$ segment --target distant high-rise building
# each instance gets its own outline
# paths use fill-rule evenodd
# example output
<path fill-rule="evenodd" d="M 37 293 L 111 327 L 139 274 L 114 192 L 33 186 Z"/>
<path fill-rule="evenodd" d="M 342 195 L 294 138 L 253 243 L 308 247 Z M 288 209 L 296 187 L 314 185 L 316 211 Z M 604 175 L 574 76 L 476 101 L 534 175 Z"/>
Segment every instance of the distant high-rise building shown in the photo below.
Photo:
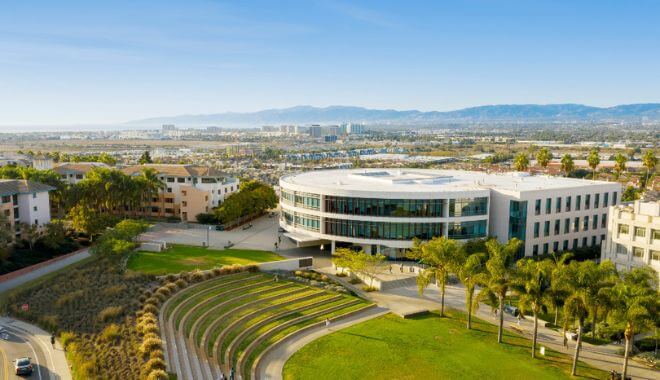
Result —
<path fill-rule="evenodd" d="M 173 124 L 163 124 L 162 127 L 162 132 L 164 133 L 169 131 L 173 131 L 177 129 L 175 125 Z"/>
<path fill-rule="evenodd" d="M 323 133 L 322 127 L 319 125 L 312 125 L 309 130 L 310 136 L 314 138 L 318 138 L 322 137 Z"/>
<path fill-rule="evenodd" d="M 364 132 L 364 124 L 348 123 L 346 125 L 346 133 L 349 134 L 363 134 Z"/>

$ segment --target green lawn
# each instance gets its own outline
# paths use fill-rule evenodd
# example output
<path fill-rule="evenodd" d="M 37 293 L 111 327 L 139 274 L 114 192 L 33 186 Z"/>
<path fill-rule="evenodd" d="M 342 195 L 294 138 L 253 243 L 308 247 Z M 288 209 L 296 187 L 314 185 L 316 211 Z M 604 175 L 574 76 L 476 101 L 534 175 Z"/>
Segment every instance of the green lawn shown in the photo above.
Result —
<path fill-rule="evenodd" d="M 225 265 L 236 264 L 242 265 L 281 260 L 284 258 L 270 251 L 235 249 L 215 250 L 201 247 L 178 245 L 174 245 L 165 251 L 161 252 L 153 252 L 139 251 L 134 253 L 130 258 L 128 262 L 128 269 L 158 275 L 188 271 L 195 269 L 209 269 Z"/>
<path fill-rule="evenodd" d="M 405 319 L 389 314 L 333 333 L 320 338 L 305 346 L 291 357 L 284 367 L 284 379 L 334 379 L 341 378 L 364 379 L 457 379 L 461 378 L 504 379 L 570 379 L 570 356 L 546 350 L 546 356 L 532 359 L 530 341 L 506 331 L 503 345 L 496 344 L 497 327 L 483 321 L 473 319 L 473 330 L 466 330 L 464 315 L 452 310 L 449 318 L 440 318 L 436 313 Z M 606 378 L 609 374 L 580 363 L 577 374 L 589 378 Z"/>

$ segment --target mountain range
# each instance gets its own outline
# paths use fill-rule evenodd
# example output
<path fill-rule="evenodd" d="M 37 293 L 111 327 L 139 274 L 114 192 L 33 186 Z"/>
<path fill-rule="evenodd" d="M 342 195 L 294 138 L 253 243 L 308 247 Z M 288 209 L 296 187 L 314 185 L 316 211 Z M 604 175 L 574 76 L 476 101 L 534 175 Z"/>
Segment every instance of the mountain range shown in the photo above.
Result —
<path fill-rule="evenodd" d="M 478 122 L 595 122 L 622 121 L 660 121 L 660 103 L 647 103 L 643 104 L 629 104 L 603 108 L 577 104 L 551 104 L 547 105 L 531 104 L 509 105 L 489 105 L 466 108 L 447 112 L 433 111 L 426 112 L 415 110 L 372 109 L 350 106 L 332 106 L 326 107 L 298 106 L 280 109 L 271 109 L 254 112 L 239 113 L 231 112 L 208 114 L 192 114 L 164 117 L 157 117 L 133 121 L 126 123 L 132 125 L 149 125 L 172 124 L 184 126 L 201 126 L 216 125 L 226 127 L 257 127 L 270 124 L 320 124 L 348 122 L 403 124 L 463 123 Z"/>

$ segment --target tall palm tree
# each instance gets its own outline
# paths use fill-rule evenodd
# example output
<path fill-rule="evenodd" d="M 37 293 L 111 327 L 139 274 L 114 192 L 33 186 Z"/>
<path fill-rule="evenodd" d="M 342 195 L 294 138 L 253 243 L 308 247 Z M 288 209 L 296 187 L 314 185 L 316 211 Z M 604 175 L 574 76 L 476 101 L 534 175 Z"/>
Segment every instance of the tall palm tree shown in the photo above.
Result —
<path fill-rule="evenodd" d="M 551 286 L 552 268 L 548 261 L 538 261 L 530 259 L 518 261 L 516 275 L 512 284 L 512 290 L 519 295 L 519 302 L 520 312 L 531 311 L 534 319 L 534 326 L 532 344 L 532 357 L 536 358 L 536 352 L 538 325 L 538 314 L 545 309 L 549 301 L 549 293 Z"/>
<path fill-rule="evenodd" d="M 629 354 L 635 329 L 643 327 L 653 327 L 660 308 L 660 302 L 657 296 L 657 275 L 652 269 L 645 267 L 643 268 L 636 268 L 624 274 L 622 278 L 613 288 L 614 304 L 613 315 L 620 321 L 625 322 L 625 328 L 624 332 L 625 342 L 624 358 L 622 372 L 622 379 L 626 378 Z"/>
<path fill-rule="evenodd" d="M 591 334 L 593 339 L 595 337 L 596 327 L 598 320 L 599 311 L 603 310 L 607 311 L 611 303 L 611 288 L 616 283 L 617 277 L 615 265 L 611 261 L 607 260 L 597 264 L 592 261 L 588 261 L 584 263 L 585 271 L 590 279 L 586 288 L 587 302 L 592 320 L 592 329 Z"/>
<path fill-rule="evenodd" d="M 478 306 L 478 301 L 474 296 L 475 289 L 478 284 L 484 281 L 485 264 L 488 257 L 485 253 L 476 253 L 471 255 L 463 254 L 456 268 L 457 275 L 458 275 L 461 282 L 465 285 L 466 299 L 467 323 L 467 328 L 471 329 L 472 316 L 473 312 Z"/>
<path fill-rule="evenodd" d="M 422 295 L 425 288 L 433 282 L 434 278 L 440 287 L 441 297 L 441 316 L 444 316 L 445 290 L 448 275 L 456 265 L 459 259 L 461 248 L 459 244 L 454 240 L 441 236 L 443 237 L 435 237 L 429 241 L 420 243 L 409 252 L 409 257 L 418 260 L 423 264 L 427 266 L 417 277 L 417 283 L 420 296 Z"/>
<path fill-rule="evenodd" d="M 615 164 L 614 166 L 614 170 L 616 174 L 616 178 L 618 179 L 623 171 L 625 171 L 626 167 L 627 157 L 621 153 L 617 153 L 614 157 Z"/>
<path fill-rule="evenodd" d="M 549 263 L 551 270 L 551 286 L 549 290 L 549 299 L 554 312 L 554 325 L 557 327 L 560 308 L 564 305 L 564 300 L 568 297 L 569 292 L 563 279 L 566 272 L 567 261 L 572 257 L 572 253 L 565 253 L 560 255 L 552 253 L 552 259 Z"/>
<path fill-rule="evenodd" d="M 529 160 L 527 156 L 524 152 L 519 152 L 515 157 L 513 163 L 513 165 L 516 171 L 525 171 L 528 169 L 529 165 Z"/>
<path fill-rule="evenodd" d="M 545 147 L 543 147 L 538 151 L 536 155 L 537 162 L 542 168 L 546 169 L 553 157 L 553 155 L 549 149 Z"/>
<path fill-rule="evenodd" d="M 657 164 L 658 160 L 654 151 L 652 150 L 647 150 L 642 157 L 642 161 L 643 165 L 646 169 L 646 178 L 645 185 L 647 186 L 649 178 L 649 174 L 654 170 Z"/>
<path fill-rule="evenodd" d="M 561 169 L 564 173 L 567 178 L 574 169 L 574 162 L 572 156 L 567 153 L 562 156 L 561 163 Z"/>
<path fill-rule="evenodd" d="M 595 180 L 596 173 L 596 169 L 600 163 L 600 158 L 598 149 L 594 148 L 590 152 L 587 158 L 587 162 L 590 167 L 591 167 L 592 171 L 592 179 Z"/>
<path fill-rule="evenodd" d="M 503 245 L 494 239 L 489 240 L 486 244 L 488 259 L 486 263 L 486 270 L 481 284 L 483 288 L 479 295 L 479 299 L 483 300 L 487 299 L 493 304 L 497 303 L 499 308 L 498 343 L 502 343 L 503 323 L 503 316 L 504 306 L 509 289 L 513 281 L 514 272 L 513 264 L 517 253 L 522 245 L 522 241 L 515 238 Z"/>
<path fill-rule="evenodd" d="M 141 178 L 144 184 L 144 193 L 142 196 L 143 200 L 148 199 L 147 204 L 151 203 L 151 199 L 166 188 L 166 184 L 162 182 L 158 176 L 158 172 L 152 168 L 142 168 L 140 179 Z M 164 207 L 164 204 L 161 206 Z"/>

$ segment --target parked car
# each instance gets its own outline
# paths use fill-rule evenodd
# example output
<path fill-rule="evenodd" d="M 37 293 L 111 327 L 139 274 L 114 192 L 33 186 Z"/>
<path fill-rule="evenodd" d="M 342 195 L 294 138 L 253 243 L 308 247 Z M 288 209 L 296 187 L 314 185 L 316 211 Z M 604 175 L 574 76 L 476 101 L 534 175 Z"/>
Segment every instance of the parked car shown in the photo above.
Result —
<path fill-rule="evenodd" d="M 224 231 L 224 226 L 222 225 L 216 225 L 215 228 L 215 230 L 220 231 Z"/>
<path fill-rule="evenodd" d="M 33 371 L 33 366 L 31 362 L 29 357 L 24 357 L 22 358 L 18 358 L 14 361 L 15 363 L 15 374 L 18 375 L 31 375 Z"/>
<path fill-rule="evenodd" d="M 519 309 L 516 307 L 508 304 L 504 306 L 504 311 L 514 316 L 518 316 L 519 312 Z"/>

